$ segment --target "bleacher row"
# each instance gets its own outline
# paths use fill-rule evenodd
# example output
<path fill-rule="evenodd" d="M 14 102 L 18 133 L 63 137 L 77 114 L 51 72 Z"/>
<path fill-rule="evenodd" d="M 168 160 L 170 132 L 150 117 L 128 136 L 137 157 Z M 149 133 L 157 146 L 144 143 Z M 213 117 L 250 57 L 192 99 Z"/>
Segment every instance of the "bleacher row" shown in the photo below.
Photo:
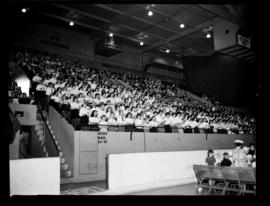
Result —
<path fill-rule="evenodd" d="M 252 194 L 256 194 L 256 169 L 249 167 L 235 167 L 217 166 L 197 165 L 193 165 L 193 169 L 195 173 L 198 183 L 198 190 L 206 189 L 208 194 L 210 194 L 213 192 L 219 192 L 223 195 L 230 193 L 235 193 L 238 195 Z"/>
<path fill-rule="evenodd" d="M 145 126 L 141 126 L 137 127 L 134 125 L 114 125 L 90 124 L 88 123 L 88 119 L 85 117 L 72 117 L 72 111 L 71 111 L 67 108 L 63 107 L 60 109 L 61 105 L 58 104 L 52 101 L 50 101 L 50 106 L 54 107 L 74 128 L 75 130 L 90 131 L 100 131 L 101 128 L 106 128 L 108 131 L 113 132 L 149 132 L 170 133 L 194 133 L 215 134 L 213 133 L 222 134 L 244 134 L 248 133 L 248 131 L 242 130 L 234 130 L 216 129 L 216 130 L 212 128 L 204 129 L 200 128 L 190 128 L 176 127 L 172 127 L 168 125 L 153 127 Z"/>

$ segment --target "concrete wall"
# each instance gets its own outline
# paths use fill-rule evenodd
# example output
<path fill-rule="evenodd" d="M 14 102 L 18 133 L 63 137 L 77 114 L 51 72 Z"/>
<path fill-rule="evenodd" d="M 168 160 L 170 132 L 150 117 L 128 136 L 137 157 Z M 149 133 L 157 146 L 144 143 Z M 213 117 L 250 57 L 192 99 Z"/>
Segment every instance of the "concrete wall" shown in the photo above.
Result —
<path fill-rule="evenodd" d="M 9 104 L 10 107 L 14 114 L 16 115 L 15 112 L 20 111 L 18 112 L 23 112 L 23 117 L 17 117 L 17 118 L 21 125 L 35 125 L 37 122 L 36 115 L 37 117 L 37 109 L 36 105 L 24 104 Z"/>
<path fill-rule="evenodd" d="M 132 153 L 153 152 L 178 151 L 196 151 L 203 150 L 205 155 L 207 150 L 211 148 L 215 150 L 224 149 L 234 149 L 234 139 L 243 139 L 246 145 L 254 141 L 253 135 L 232 135 L 214 134 L 210 135 L 200 134 L 190 134 L 168 133 L 142 133 L 134 132 L 130 137 L 130 132 L 107 132 L 107 143 L 98 143 L 98 136 L 97 132 L 85 131 L 74 131 L 74 177 L 68 180 L 71 182 L 79 182 L 99 180 L 106 180 L 106 159 L 107 155 L 112 154 Z"/>
<path fill-rule="evenodd" d="M 28 159 L 10 160 L 10 195 L 60 195 L 60 157 L 56 158 L 40 158 Z"/>
<path fill-rule="evenodd" d="M 20 130 L 18 130 L 15 136 L 14 141 L 12 144 L 9 144 L 9 159 L 11 160 L 15 159 L 19 159 L 19 146 L 20 140 L 19 142 L 20 138 Z"/>
<path fill-rule="evenodd" d="M 146 133 L 145 138 L 146 136 L 146 152 L 173 151 L 186 151 L 197 150 L 220 149 L 228 149 L 234 147 L 234 140 L 239 139 L 243 140 L 247 146 L 250 142 L 254 142 L 254 139 L 252 135 L 236 135 L 214 134 L 208 134 L 206 137 L 206 134 L 191 134 L 169 133 Z"/>
<path fill-rule="evenodd" d="M 54 108 L 50 107 L 49 108 L 49 121 L 51 125 L 54 134 L 55 134 L 58 141 L 60 145 L 64 155 L 71 170 L 71 171 L 73 175 L 74 161 L 74 148 L 75 150 L 74 144 L 75 146 L 74 137 L 74 128 L 63 118 L 61 116 Z"/>
<path fill-rule="evenodd" d="M 205 164 L 206 152 L 208 151 L 202 150 L 196 151 L 165 152 L 144 153 L 126 154 L 113 154 L 108 157 L 109 162 L 108 171 L 109 171 L 108 182 L 109 190 L 121 189 L 123 193 L 124 192 L 130 192 L 135 190 L 143 189 L 147 189 L 157 187 L 185 184 L 189 183 L 196 182 L 196 178 L 192 166 L 195 164 Z M 218 150 L 214 152 L 221 154 L 227 150 Z"/>

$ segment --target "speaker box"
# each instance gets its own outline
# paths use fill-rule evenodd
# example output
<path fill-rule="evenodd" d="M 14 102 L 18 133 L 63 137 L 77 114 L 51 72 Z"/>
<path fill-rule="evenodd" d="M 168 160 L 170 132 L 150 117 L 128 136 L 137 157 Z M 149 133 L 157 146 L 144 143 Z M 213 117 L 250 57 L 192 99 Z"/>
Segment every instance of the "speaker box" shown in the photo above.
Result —
<path fill-rule="evenodd" d="M 216 52 L 225 48 L 231 47 L 237 45 L 237 34 L 239 27 L 239 26 L 229 21 L 222 19 L 219 18 L 215 19 L 213 27 L 214 35 L 214 48 Z"/>
<path fill-rule="evenodd" d="M 237 25 L 229 21 L 220 18 L 216 18 L 213 25 L 214 39 L 214 47 L 215 51 L 231 56 L 240 60 L 246 61 L 251 63 L 256 61 L 256 56 L 254 52 L 250 46 L 250 34 L 246 34 L 246 32 L 242 32 L 242 29 Z"/>

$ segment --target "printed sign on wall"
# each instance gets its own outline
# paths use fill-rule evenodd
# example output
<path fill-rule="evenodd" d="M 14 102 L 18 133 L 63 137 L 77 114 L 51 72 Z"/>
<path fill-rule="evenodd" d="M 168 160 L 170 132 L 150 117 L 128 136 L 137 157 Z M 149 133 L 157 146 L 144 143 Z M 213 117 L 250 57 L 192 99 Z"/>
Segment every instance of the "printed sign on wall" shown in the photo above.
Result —
<path fill-rule="evenodd" d="M 98 133 L 97 131 L 97 138 L 98 144 L 102 144 L 102 143 L 106 144 L 108 142 L 107 139 L 108 132 L 107 128 L 103 127 L 102 127 Z"/>

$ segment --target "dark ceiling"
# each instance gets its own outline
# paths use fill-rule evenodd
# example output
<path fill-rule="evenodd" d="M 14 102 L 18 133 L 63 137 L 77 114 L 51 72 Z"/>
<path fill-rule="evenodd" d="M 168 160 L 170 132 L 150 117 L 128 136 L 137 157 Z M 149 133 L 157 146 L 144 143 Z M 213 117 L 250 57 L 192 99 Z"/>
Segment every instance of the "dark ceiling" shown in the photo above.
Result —
<path fill-rule="evenodd" d="M 209 5 L 205 4 L 199 5 L 177 4 L 104 4 L 48 3 L 31 6 L 29 14 L 34 19 L 41 19 L 73 29 L 89 33 L 93 40 L 97 40 L 105 35 L 109 32 L 113 32 L 118 43 L 128 48 L 141 52 L 161 53 L 174 57 L 183 55 L 186 56 L 204 56 L 214 54 L 214 43 L 213 38 L 206 39 L 204 30 L 212 26 L 215 18 L 223 18 L 239 25 L 243 28 L 248 28 L 248 22 L 243 18 L 248 6 L 242 5 Z M 148 10 L 153 11 L 154 15 L 150 17 L 147 14 Z M 67 24 L 72 20 L 75 24 L 72 28 Z M 178 26 L 183 22 L 186 27 L 182 29 Z M 164 51 L 168 49 L 171 51 L 168 55 Z M 140 41 L 144 42 L 143 46 L 138 45 Z"/>

